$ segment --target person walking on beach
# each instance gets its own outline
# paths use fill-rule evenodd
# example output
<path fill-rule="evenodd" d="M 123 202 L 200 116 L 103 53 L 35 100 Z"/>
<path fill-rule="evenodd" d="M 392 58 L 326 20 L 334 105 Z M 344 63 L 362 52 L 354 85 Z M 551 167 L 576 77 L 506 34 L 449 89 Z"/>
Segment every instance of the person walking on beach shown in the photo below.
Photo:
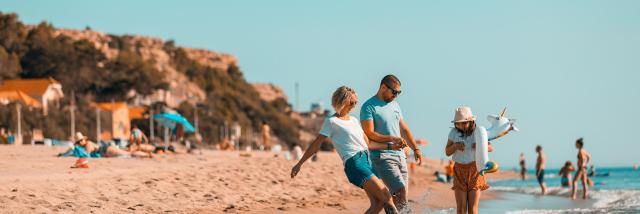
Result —
<path fill-rule="evenodd" d="M 266 121 L 262 121 L 261 129 L 262 145 L 263 149 L 268 151 L 271 149 L 270 140 L 270 127 L 267 123 Z"/>
<path fill-rule="evenodd" d="M 545 156 L 540 145 L 536 145 L 536 151 L 538 155 L 536 165 L 536 174 L 537 180 L 541 188 L 542 194 L 543 195 L 547 194 L 546 193 L 546 186 L 544 182 Z"/>
<path fill-rule="evenodd" d="M 521 169 L 520 171 L 521 179 L 524 181 L 526 178 L 526 166 L 524 153 L 521 153 L 520 156 L 519 160 L 519 164 Z"/>
<path fill-rule="evenodd" d="M 561 169 L 558 174 L 559 175 L 561 176 L 561 186 L 564 187 L 568 187 L 572 186 L 571 177 L 571 172 L 575 171 L 575 169 L 573 166 L 571 161 L 569 159 Z"/>
<path fill-rule="evenodd" d="M 408 192 L 409 176 L 407 165 L 406 156 L 403 152 L 392 149 L 392 146 L 397 144 L 408 145 L 412 150 L 414 154 L 414 158 L 419 166 L 422 162 L 422 154 L 416 143 L 414 138 L 403 118 L 401 109 L 398 103 L 394 101 L 401 94 L 401 84 L 398 78 L 393 75 L 386 75 L 381 81 L 376 95 L 368 99 L 361 108 L 360 115 L 360 120 L 366 136 L 372 141 L 387 144 L 389 148 L 375 149 L 371 149 L 371 159 L 377 176 L 379 176 L 390 190 L 397 205 L 398 209 L 402 210 L 408 205 L 407 196 Z M 407 137 L 407 142 L 402 137 L 403 135 Z"/>
<path fill-rule="evenodd" d="M 394 214 L 398 212 L 393 202 L 391 194 L 383 182 L 374 174 L 369 157 L 369 149 L 376 149 L 387 148 L 386 144 L 369 141 L 356 118 L 349 115 L 357 103 L 357 95 L 354 90 L 346 86 L 342 86 L 333 93 L 332 100 L 332 105 L 335 110 L 335 114 L 325 119 L 317 137 L 307 149 L 299 162 L 291 169 L 291 177 L 294 178 L 299 172 L 303 163 L 316 153 L 327 137 L 332 139 L 335 148 L 342 160 L 344 165 L 344 171 L 350 183 L 360 188 L 364 189 L 370 201 L 370 206 L 365 213 L 379 213 L 387 203 Z M 389 148 L 398 151 L 402 149 L 402 144 L 394 144 Z"/>
<path fill-rule="evenodd" d="M 445 150 L 446 156 L 451 156 L 455 162 L 454 167 L 454 177 L 452 189 L 455 191 L 455 196 L 457 207 L 457 213 L 460 214 L 468 213 L 477 214 L 481 193 L 490 187 L 486 184 L 485 177 L 480 175 L 475 163 L 476 157 L 475 144 L 481 142 L 476 142 L 474 131 L 477 129 L 484 129 L 484 127 L 476 127 L 475 121 L 476 117 L 472 113 L 471 108 L 463 106 L 456 109 L 453 122 L 455 127 L 451 129 Z M 487 151 L 492 152 L 494 148 L 489 143 Z"/>
<path fill-rule="evenodd" d="M 578 150 L 577 159 L 577 170 L 573 181 L 571 198 L 574 199 L 576 198 L 577 186 L 577 182 L 578 180 L 582 181 L 583 191 L 583 199 L 587 199 L 588 190 L 588 186 L 587 167 L 591 159 L 590 154 L 582 147 L 584 146 L 583 137 L 576 140 L 575 146 Z"/>

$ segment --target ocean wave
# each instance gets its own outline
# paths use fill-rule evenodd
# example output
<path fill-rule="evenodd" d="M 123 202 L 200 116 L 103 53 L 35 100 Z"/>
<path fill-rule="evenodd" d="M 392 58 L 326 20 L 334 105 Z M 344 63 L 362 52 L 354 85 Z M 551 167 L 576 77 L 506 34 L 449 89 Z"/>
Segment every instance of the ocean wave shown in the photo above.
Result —
<path fill-rule="evenodd" d="M 593 208 L 581 209 L 551 210 L 525 210 L 513 212 L 511 213 L 603 213 L 601 212 L 610 213 L 627 213 L 631 211 L 636 212 L 640 211 L 640 190 L 589 190 L 589 198 L 595 201 Z M 497 186 L 493 186 L 491 190 L 498 191 L 540 195 L 540 189 L 536 187 L 517 187 Z M 547 191 L 547 195 L 570 197 L 571 192 L 571 188 L 553 187 L 549 187 Z M 581 188 L 578 193 L 578 197 L 581 193 Z"/>

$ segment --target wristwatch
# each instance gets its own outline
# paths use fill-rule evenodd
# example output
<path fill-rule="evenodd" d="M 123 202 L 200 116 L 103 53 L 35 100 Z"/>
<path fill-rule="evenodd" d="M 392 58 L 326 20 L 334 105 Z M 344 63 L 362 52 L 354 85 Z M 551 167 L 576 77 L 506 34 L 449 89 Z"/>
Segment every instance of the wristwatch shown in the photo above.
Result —
<path fill-rule="evenodd" d="M 392 150 L 392 143 L 387 143 L 387 148 L 388 150 Z"/>

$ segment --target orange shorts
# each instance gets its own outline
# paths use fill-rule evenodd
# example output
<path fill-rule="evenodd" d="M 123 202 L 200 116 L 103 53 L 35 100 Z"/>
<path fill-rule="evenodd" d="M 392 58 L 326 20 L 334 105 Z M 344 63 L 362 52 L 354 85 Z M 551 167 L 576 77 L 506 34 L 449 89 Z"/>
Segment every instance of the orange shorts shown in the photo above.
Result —
<path fill-rule="evenodd" d="M 455 163 L 454 168 L 454 178 L 452 190 L 460 190 L 466 192 L 473 190 L 485 190 L 491 187 L 487 184 L 484 176 L 480 176 L 478 172 L 474 161 L 467 164 Z"/>

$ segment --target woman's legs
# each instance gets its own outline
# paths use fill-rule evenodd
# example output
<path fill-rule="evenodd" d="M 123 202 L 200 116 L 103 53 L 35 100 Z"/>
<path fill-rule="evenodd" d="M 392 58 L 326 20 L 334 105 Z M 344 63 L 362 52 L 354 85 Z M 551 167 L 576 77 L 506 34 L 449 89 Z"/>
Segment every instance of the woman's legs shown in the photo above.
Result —
<path fill-rule="evenodd" d="M 460 190 L 455 190 L 455 195 L 457 207 L 457 213 L 460 214 L 466 214 L 467 212 L 467 200 L 468 196 L 467 192 Z"/>
<path fill-rule="evenodd" d="M 583 188 L 585 188 L 584 190 L 586 191 L 586 175 L 584 171 L 585 170 L 579 169 L 576 173 L 574 180 L 573 178 L 572 187 L 572 191 L 571 198 L 574 199 L 576 198 L 577 188 L 577 184 L 578 180 L 582 180 L 583 184 Z"/>
<path fill-rule="evenodd" d="M 365 213 L 379 213 L 384 207 L 385 203 L 389 203 L 389 204 L 393 209 L 396 213 L 398 212 L 394 204 L 393 205 L 392 197 L 389 191 L 381 180 L 378 177 L 374 176 L 368 180 L 364 183 L 363 188 L 369 197 L 371 203 L 371 207 Z"/>
<path fill-rule="evenodd" d="M 578 180 L 580 176 L 579 172 L 577 172 L 575 177 L 572 181 L 571 184 L 572 182 L 571 187 L 572 185 L 571 199 L 575 199 L 576 197 L 577 188 L 576 190 L 577 179 Z"/>
<path fill-rule="evenodd" d="M 583 199 L 587 199 L 588 187 L 589 186 L 588 183 L 588 176 L 586 176 L 586 173 L 583 173 L 582 179 L 583 191 Z"/>
<path fill-rule="evenodd" d="M 468 212 L 471 214 L 477 214 L 478 212 L 478 207 L 481 194 L 481 191 L 479 190 L 472 190 L 467 193 Z"/>

